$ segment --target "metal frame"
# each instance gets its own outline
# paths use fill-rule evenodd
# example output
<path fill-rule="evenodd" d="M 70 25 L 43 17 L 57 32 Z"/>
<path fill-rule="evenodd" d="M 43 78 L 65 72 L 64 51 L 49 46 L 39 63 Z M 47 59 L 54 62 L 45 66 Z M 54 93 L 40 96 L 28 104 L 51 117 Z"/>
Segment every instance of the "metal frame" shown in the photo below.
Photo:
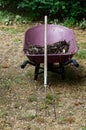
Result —
<path fill-rule="evenodd" d="M 61 74 L 62 79 L 65 79 L 65 66 L 69 64 L 74 63 L 72 64 L 76 67 L 80 67 L 79 66 L 78 62 L 74 59 L 71 59 L 69 60 L 64 63 L 59 63 L 59 65 L 56 69 L 53 64 L 54 63 L 49 63 L 48 66 L 48 71 L 50 71 L 56 73 Z M 44 71 L 39 72 L 40 68 L 41 69 L 45 70 L 44 69 L 43 67 L 40 67 L 40 63 L 35 63 L 28 60 L 27 60 L 23 62 L 21 66 L 22 69 L 24 69 L 28 63 L 29 64 L 35 66 L 34 79 L 35 80 L 39 79 L 38 78 L 38 75 L 42 73 L 44 73 Z"/>

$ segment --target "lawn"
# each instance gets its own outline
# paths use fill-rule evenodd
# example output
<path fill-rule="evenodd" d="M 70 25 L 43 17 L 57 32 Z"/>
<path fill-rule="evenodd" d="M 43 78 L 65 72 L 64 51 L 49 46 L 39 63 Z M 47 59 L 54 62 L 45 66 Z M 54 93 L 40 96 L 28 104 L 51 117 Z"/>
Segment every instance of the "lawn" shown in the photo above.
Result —
<path fill-rule="evenodd" d="M 65 69 L 66 69 L 66 79 L 64 80 L 61 79 L 60 75 L 51 73 L 49 71 L 48 76 L 48 81 L 51 86 L 52 90 L 54 91 L 55 103 L 53 103 L 53 100 L 52 93 L 49 88 L 48 90 L 47 88 L 47 93 L 46 108 L 45 108 L 43 100 L 43 94 L 44 94 L 43 90 L 40 90 L 40 94 L 37 93 L 37 88 L 38 88 L 42 86 L 43 88 L 43 74 L 39 75 L 38 81 L 34 81 L 33 77 L 34 75 L 34 67 L 30 65 L 27 65 L 25 69 L 23 71 L 20 67 L 20 66 L 25 59 L 27 59 L 25 55 L 23 53 L 22 49 L 24 37 L 24 33 L 26 29 L 32 26 L 35 26 L 32 24 L 30 25 L 11 25 L 13 26 L 0 25 L 0 130 L 86 130 L 86 30 L 82 30 L 77 28 L 71 28 L 74 32 L 77 43 L 79 49 L 77 53 L 74 57 L 77 60 L 79 64 L 79 68 L 74 67 L 72 64 L 67 66 Z M 38 106 L 36 100 L 37 94 L 39 99 L 38 102 Z M 56 111 L 56 120 L 55 117 L 55 113 Z M 36 113 L 37 111 L 37 115 L 36 117 Z M 45 117 L 45 113 L 46 111 L 46 115 Z M 54 110 L 55 107 L 55 111 Z"/>

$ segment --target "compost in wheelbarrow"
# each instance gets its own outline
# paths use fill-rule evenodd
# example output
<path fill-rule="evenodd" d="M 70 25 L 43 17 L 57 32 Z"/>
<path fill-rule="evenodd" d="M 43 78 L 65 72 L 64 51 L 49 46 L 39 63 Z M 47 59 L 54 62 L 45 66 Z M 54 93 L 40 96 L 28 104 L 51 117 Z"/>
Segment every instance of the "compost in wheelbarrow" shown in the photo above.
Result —
<path fill-rule="evenodd" d="M 61 41 L 54 43 L 51 45 L 48 44 L 47 47 L 47 54 L 58 54 L 67 53 L 69 48 L 69 43 L 68 43 L 64 40 L 65 41 Z M 30 55 L 35 54 L 44 54 L 44 46 L 35 45 L 29 44 L 27 48 L 26 47 L 26 51 L 25 51 L 28 56 L 30 53 Z"/>
<path fill-rule="evenodd" d="M 77 51 L 78 50 L 77 47 L 74 35 L 72 30 L 66 27 L 58 25 L 48 24 L 48 34 L 47 39 L 48 43 L 48 56 L 47 54 L 48 67 L 49 69 L 47 70 L 53 70 L 53 71 L 61 74 L 62 78 L 64 78 L 64 69 L 65 65 L 72 63 L 77 67 L 78 67 L 78 64 L 75 59 L 72 59 L 73 56 Z M 43 50 L 44 44 L 44 25 L 39 25 L 26 30 L 24 40 L 23 50 L 25 54 L 28 58 L 28 60 L 24 62 L 21 66 L 21 68 L 24 68 L 27 64 L 27 63 L 31 64 L 35 66 L 35 72 L 34 79 L 36 80 L 38 76 L 40 67 L 41 62 L 42 63 L 44 63 L 44 54 Z M 54 63 L 58 63 L 59 64 L 58 71 L 54 71 L 53 67 Z M 52 47 L 55 47 L 54 51 L 52 51 Z M 60 46 L 60 49 L 58 49 L 58 46 Z M 64 44 L 63 48 L 62 45 L 62 44 Z M 33 51 L 34 49 L 35 47 L 35 51 Z M 65 48 L 66 46 L 66 50 Z M 57 49 L 57 53 L 56 52 Z M 57 45 L 57 48 L 56 47 Z"/>

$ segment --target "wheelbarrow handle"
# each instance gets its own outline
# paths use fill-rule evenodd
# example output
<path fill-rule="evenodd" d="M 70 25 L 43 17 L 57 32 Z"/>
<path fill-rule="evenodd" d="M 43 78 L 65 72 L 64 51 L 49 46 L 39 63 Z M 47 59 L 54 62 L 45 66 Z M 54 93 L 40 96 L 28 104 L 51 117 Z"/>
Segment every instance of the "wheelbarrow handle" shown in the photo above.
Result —
<path fill-rule="evenodd" d="M 69 65 L 67 64 L 74 63 L 72 64 L 76 67 L 80 67 L 79 66 L 78 62 L 74 59 L 72 59 L 68 61 L 63 65 Z"/>
<path fill-rule="evenodd" d="M 21 68 L 24 69 L 25 68 L 27 64 L 29 64 L 35 66 L 36 66 L 36 63 L 26 60 L 22 63 Z"/>
<path fill-rule="evenodd" d="M 24 69 L 28 63 L 28 60 L 27 60 L 23 62 L 21 66 L 22 69 Z"/>
<path fill-rule="evenodd" d="M 79 66 L 78 62 L 74 59 L 72 59 L 72 62 L 75 67 L 79 67 Z"/>

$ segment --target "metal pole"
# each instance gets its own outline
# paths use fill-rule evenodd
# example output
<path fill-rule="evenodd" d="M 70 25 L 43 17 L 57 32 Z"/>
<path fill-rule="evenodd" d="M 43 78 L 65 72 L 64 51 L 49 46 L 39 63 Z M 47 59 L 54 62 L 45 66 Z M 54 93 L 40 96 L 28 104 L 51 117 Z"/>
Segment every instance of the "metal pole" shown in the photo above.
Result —
<path fill-rule="evenodd" d="M 44 18 L 45 22 L 45 24 L 44 37 L 44 86 L 46 89 L 47 83 L 47 16 L 45 16 L 45 20 Z"/>

